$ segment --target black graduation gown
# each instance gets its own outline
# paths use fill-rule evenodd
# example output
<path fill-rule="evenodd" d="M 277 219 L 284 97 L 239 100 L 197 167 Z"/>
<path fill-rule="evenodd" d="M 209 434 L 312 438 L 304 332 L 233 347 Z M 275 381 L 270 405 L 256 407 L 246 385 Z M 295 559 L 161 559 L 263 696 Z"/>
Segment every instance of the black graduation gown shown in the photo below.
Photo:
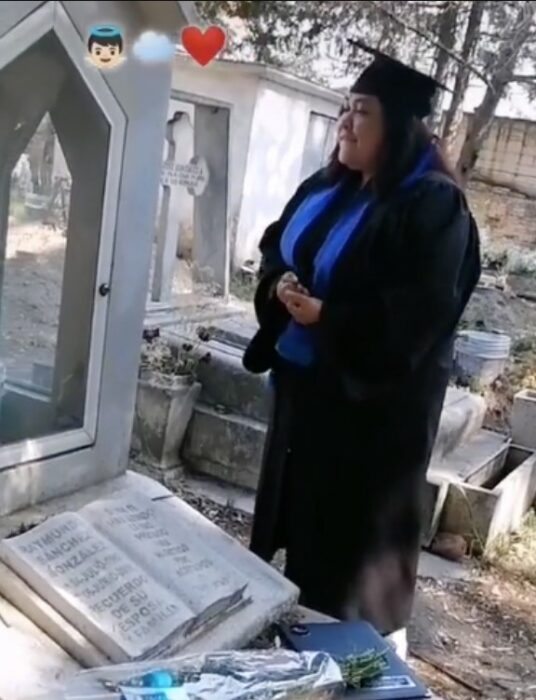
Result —
<path fill-rule="evenodd" d="M 262 264 L 254 303 L 260 327 L 244 354 L 244 366 L 254 372 L 273 371 L 273 403 L 255 509 L 251 550 L 269 562 L 279 548 L 287 549 L 286 575 L 300 587 L 302 604 L 341 619 L 367 619 L 384 635 L 406 626 L 411 612 L 420 542 L 421 497 L 451 369 L 455 328 L 480 275 L 479 235 L 463 194 L 448 177 L 438 173 L 429 174 L 408 190 L 390 196 L 374 209 L 363 229 L 353 238 L 334 268 L 317 327 L 319 360 L 314 369 L 300 370 L 279 360 L 274 346 L 289 317 L 273 294 L 274 283 L 287 268 L 279 252 L 280 237 L 290 216 L 308 193 L 323 184 L 326 176 L 321 170 L 303 183 L 287 205 L 280 219 L 268 227 L 261 241 Z M 333 212 L 325 214 L 307 236 L 318 249 L 331 224 Z M 305 265 L 299 280 L 309 287 L 308 272 Z"/>

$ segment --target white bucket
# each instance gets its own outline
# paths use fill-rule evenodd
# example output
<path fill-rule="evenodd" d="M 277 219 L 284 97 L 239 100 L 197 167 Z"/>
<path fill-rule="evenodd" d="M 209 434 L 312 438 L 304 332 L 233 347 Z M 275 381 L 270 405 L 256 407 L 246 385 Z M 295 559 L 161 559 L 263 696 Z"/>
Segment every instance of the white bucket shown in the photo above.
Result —
<path fill-rule="evenodd" d="M 494 333 L 479 331 L 462 331 L 456 340 L 455 353 L 456 370 L 459 377 L 465 380 L 475 379 L 481 383 L 487 384 L 491 383 L 502 374 L 506 366 L 511 351 L 511 338 L 503 333 Z"/>

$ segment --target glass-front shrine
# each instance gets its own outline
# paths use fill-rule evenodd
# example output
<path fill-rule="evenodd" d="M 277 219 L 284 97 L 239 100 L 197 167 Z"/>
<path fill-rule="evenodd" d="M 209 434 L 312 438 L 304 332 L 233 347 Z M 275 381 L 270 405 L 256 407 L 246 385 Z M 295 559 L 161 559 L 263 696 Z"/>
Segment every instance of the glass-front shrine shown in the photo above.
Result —
<path fill-rule="evenodd" d="M 67 2 L 25 3 L 7 2 L 0 13 L 0 322 L 0 515 L 101 480 L 123 471 L 127 460 L 160 172 L 171 77 L 170 65 L 146 65 L 130 57 L 115 71 L 104 74 L 87 61 L 86 36 L 93 25 L 105 22 L 121 27 L 128 46 L 145 30 L 179 30 L 187 21 L 186 3 L 152 2 Z"/>
<path fill-rule="evenodd" d="M 3 172 L 3 186 L 9 202 L 7 226 L 4 236 L 4 261 L 1 292 L 0 351 L 4 366 L 4 392 L 0 414 L 0 440 L 3 445 L 54 436 L 69 431 L 83 431 L 79 442 L 94 440 L 94 427 L 88 414 L 95 399 L 91 389 L 98 384 L 98 377 L 90 374 L 90 355 L 100 353 L 102 339 L 91 333 L 94 315 L 97 325 L 106 310 L 95 295 L 98 270 L 102 280 L 110 276 L 109 261 L 99 260 L 111 125 L 55 33 L 51 30 L 0 72 L 0 87 L 19 108 L 11 110 L 12 138 L 5 149 L 8 163 L 14 165 L 10 176 Z M 26 88 L 17 76 L 45 73 L 40 94 Z M 85 138 L 80 140 L 79 125 L 83 121 Z M 64 173 L 57 173 L 62 160 Z"/>

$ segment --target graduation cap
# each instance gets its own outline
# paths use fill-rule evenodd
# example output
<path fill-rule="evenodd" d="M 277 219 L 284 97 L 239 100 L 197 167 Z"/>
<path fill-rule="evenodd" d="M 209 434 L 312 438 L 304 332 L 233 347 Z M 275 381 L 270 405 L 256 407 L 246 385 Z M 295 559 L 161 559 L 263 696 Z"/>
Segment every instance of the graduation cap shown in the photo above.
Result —
<path fill-rule="evenodd" d="M 429 115 L 432 110 L 433 99 L 438 89 L 448 89 L 434 79 L 367 45 L 358 40 L 350 39 L 349 43 L 373 55 L 374 59 L 362 73 L 351 88 L 351 92 L 374 96 L 378 98 L 382 105 L 390 109 L 397 110 L 422 119 Z"/>

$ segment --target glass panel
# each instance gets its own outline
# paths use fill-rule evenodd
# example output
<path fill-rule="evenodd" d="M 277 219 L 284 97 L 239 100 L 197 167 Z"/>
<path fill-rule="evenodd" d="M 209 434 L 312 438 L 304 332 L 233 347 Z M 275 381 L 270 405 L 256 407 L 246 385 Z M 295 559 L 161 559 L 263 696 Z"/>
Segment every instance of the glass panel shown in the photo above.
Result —
<path fill-rule="evenodd" d="M 109 125 L 56 36 L 51 32 L 0 72 L 0 91 L 2 106 L 0 121 L 0 413 L 0 444 L 9 444 L 83 426 L 96 274 L 108 152 Z"/>

